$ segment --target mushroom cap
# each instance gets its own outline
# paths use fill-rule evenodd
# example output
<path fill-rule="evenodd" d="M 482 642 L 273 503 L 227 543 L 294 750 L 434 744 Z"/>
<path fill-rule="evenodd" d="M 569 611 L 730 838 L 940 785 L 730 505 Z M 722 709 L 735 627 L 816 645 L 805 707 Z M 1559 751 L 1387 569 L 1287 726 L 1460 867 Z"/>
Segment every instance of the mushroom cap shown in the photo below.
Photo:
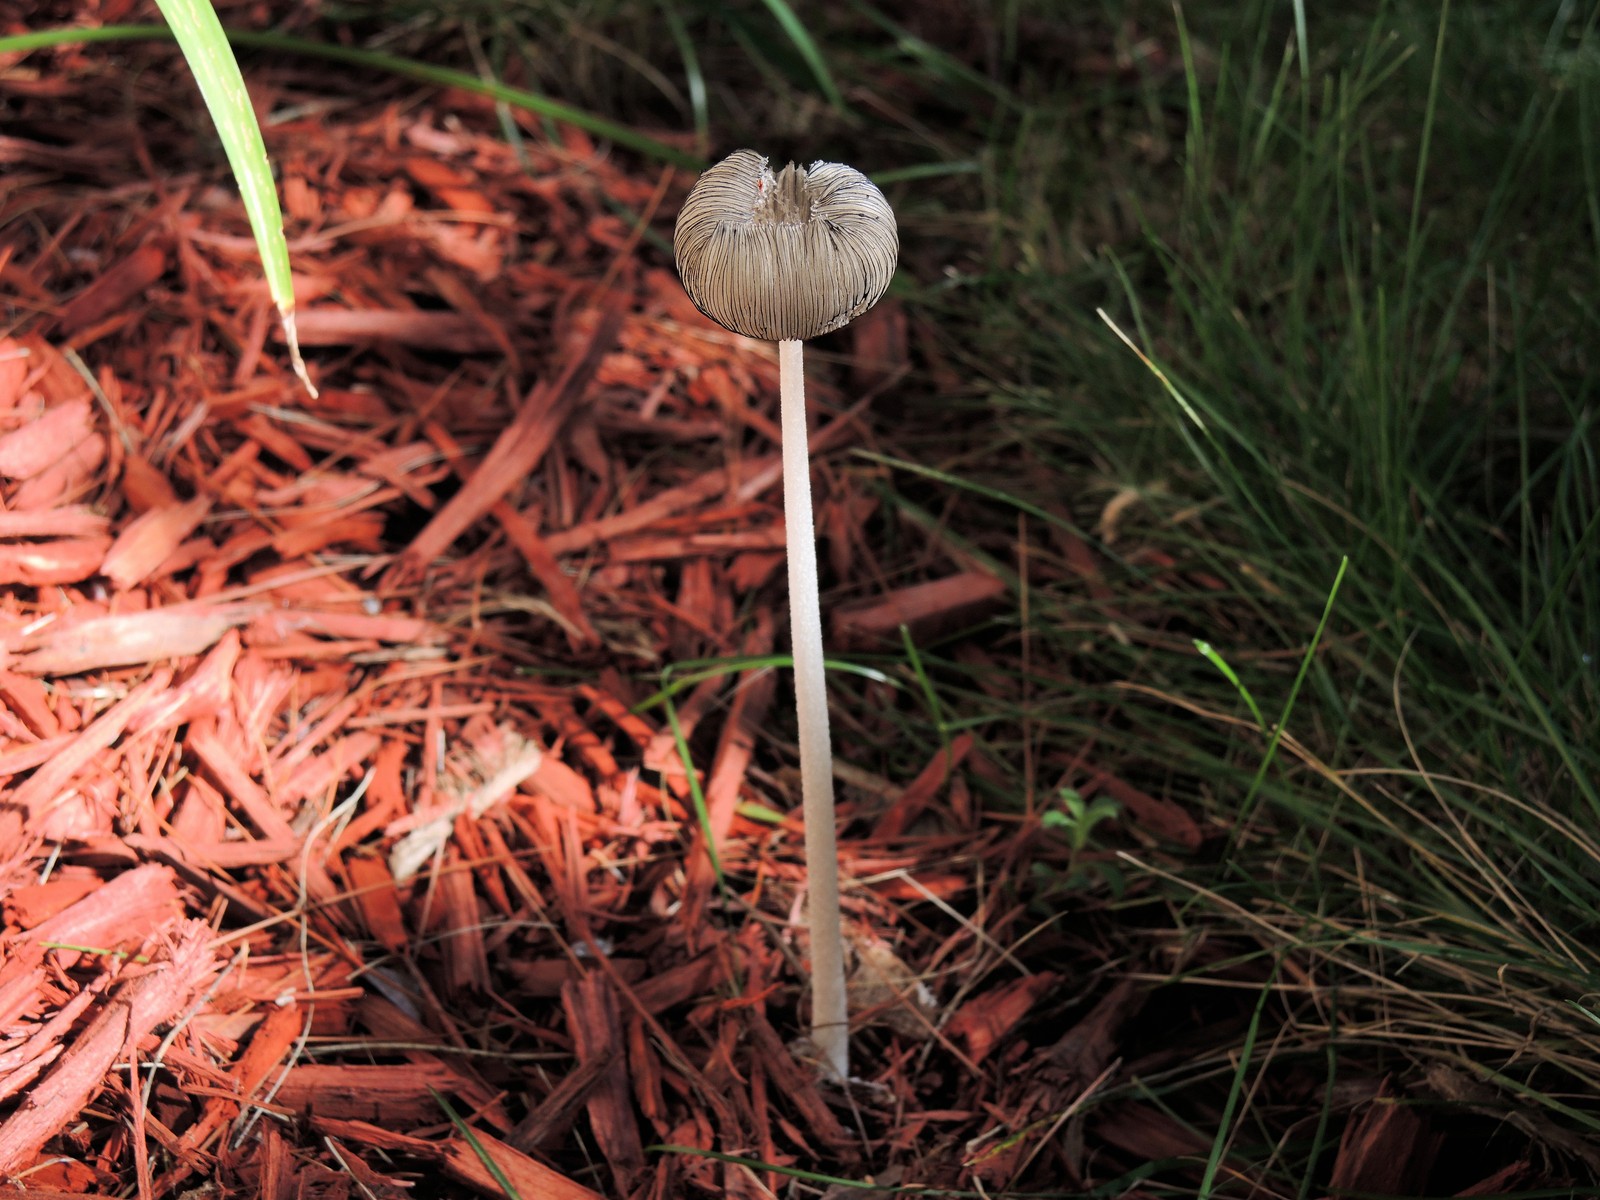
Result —
<path fill-rule="evenodd" d="M 842 327 L 881 299 L 895 271 L 899 239 L 894 215 L 882 192 L 861 173 L 840 163 L 815 162 L 807 169 L 792 163 L 774 176 L 766 157 L 745 148 L 706 170 L 689 192 L 676 225 L 674 243 L 676 263 L 686 292 L 701 312 L 736 333 L 767 340 L 809 339 Z"/>

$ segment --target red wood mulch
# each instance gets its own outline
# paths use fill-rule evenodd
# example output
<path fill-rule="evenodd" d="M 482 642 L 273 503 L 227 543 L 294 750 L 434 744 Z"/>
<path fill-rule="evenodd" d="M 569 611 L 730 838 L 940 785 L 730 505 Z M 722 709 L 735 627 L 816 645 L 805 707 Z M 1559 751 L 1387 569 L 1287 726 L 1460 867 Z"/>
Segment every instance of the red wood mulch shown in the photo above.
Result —
<path fill-rule="evenodd" d="M 689 179 L 632 174 L 569 128 L 555 146 L 528 120 L 521 164 L 481 100 L 449 94 L 360 103 L 326 93 L 314 69 L 251 74 L 287 205 L 304 343 L 322 394 L 310 399 L 289 374 L 236 195 L 203 147 L 195 97 L 168 47 L 86 48 L 0 63 L 0 285 L 7 305 L 0 368 L 0 1178 L 70 1193 L 385 1196 L 439 1178 L 498 1193 L 481 1148 L 524 1197 L 770 1195 L 787 1185 L 770 1170 L 646 1148 L 660 1142 L 863 1178 L 1002 1186 L 1021 1178 L 1109 1056 L 1030 1081 L 1014 1031 L 1054 983 L 999 950 L 1032 924 L 996 900 L 1025 830 L 984 820 L 962 778 L 977 757 L 966 738 L 901 789 L 852 776 L 843 853 L 858 954 L 858 1094 L 827 1095 L 788 1045 L 803 1024 L 800 831 L 794 816 L 767 824 L 742 802 L 790 811 L 794 777 L 771 772 L 785 691 L 772 673 L 709 680 L 679 698 L 682 728 L 705 747 L 705 799 L 737 896 L 717 892 L 673 740 L 658 709 L 635 710 L 667 662 L 772 650 L 783 638 L 774 353 L 708 325 L 640 238 L 667 221 Z M 880 587 L 853 529 L 875 503 L 845 472 L 823 468 L 823 520 L 840 577 L 864 581 L 840 628 L 859 637 L 991 599 L 999 587 L 952 556 L 899 594 Z M 867 429 L 819 371 L 817 449 L 862 445 Z M 444 1114 L 447 1102 L 475 1132 L 476 1150 Z"/>

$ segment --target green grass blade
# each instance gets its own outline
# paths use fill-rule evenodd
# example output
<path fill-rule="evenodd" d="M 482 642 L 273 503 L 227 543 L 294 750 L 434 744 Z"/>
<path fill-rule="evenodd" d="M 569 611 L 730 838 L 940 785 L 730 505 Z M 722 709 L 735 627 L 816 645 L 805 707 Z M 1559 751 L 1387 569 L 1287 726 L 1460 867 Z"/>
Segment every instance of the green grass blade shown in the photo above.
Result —
<path fill-rule="evenodd" d="M 682 60 L 696 137 L 696 147 L 702 154 L 709 150 L 709 113 L 706 84 L 695 46 L 681 15 L 671 0 L 659 0 L 661 11 Z"/>
<path fill-rule="evenodd" d="M 821 91 L 835 109 L 842 112 L 847 108 L 844 99 L 833 78 L 820 47 L 786 0 L 763 0 L 764 4 L 794 45 L 796 49 L 811 71 Z"/>
<path fill-rule="evenodd" d="M 976 70 L 953 55 L 917 36 L 878 9 L 859 0 L 851 0 L 853 10 L 872 21 L 894 40 L 894 48 L 942 84 L 985 93 L 1005 108 L 1017 108 L 1021 105 L 1015 94 L 985 73 Z"/>
<path fill-rule="evenodd" d="M 902 623 L 899 629 L 906 656 L 940 739 L 941 745 L 947 757 L 950 753 L 949 730 L 934 686 L 915 644 L 908 626 Z"/>
<path fill-rule="evenodd" d="M 1269 728 L 1259 707 L 1250 691 L 1242 682 L 1234 670 L 1208 642 L 1195 638 L 1193 643 L 1197 652 L 1214 666 L 1230 682 L 1249 708 L 1258 726 L 1264 733 L 1269 732 Z"/>
<path fill-rule="evenodd" d="M 662 672 L 663 677 L 660 689 L 634 705 L 631 711 L 643 713 L 707 679 L 754 670 L 793 669 L 792 656 L 780 654 L 747 656 L 732 656 L 720 659 L 689 660 L 675 664 Z M 872 682 L 900 686 L 893 677 L 873 667 L 853 661 L 828 658 L 824 662 L 826 672 L 858 676 Z"/>
<path fill-rule="evenodd" d="M 1295 32 L 1295 42 L 1298 53 L 1300 73 L 1303 82 L 1310 80 L 1310 64 L 1305 0 L 1293 0 Z"/>
<path fill-rule="evenodd" d="M 271 297 L 278 310 L 293 368 L 309 392 L 316 394 L 300 354 L 295 327 L 293 286 L 287 245 L 276 187 L 260 130 L 240 72 L 210 0 L 156 0 L 194 76 L 225 151 L 251 226 Z"/>
<path fill-rule="evenodd" d="M 1421 218 L 1430 154 L 1438 111 L 1439 89 L 1442 76 L 1442 64 L 1450 13 L 1450 0 L 1444 0 L 1440 10 L 1433 64 L 1421 131 L 1414 183 L 1407 242 L 1405 247 L 1406 263 L 1403 284 L 1402 314 L 1409 317 L 1411 297 L 1421 249 L 1420 236 Z"/>
<path fill-rule="evenodd" d="M 435 66 L 384 53 L 322 43 L 281 34 L 225 30 L 227 40 L 234 45 L 324 59 L 490 97 L 573 126 L 656 159 L 699 172 L 707 165 L 701 158 L 622 125 L 530 91 L 483 79 L 466 72 Z M 172 37 L 171 31 L 163 26 L 125 25 L 96 28 L 61 28 L 0 38 L 0 53 L 79 43 L 162 40 Z"/>
<path fill-rule="evenodd" d="M 669 725 L 680 760 L 685 770 L 691 796 L 692 806 L 707 849 L 719 890 L 726 893 L 727 887 L 710 820 L 709 810 L 693 760 L 692 753 L 682 729 L 675 703 L 669 697 L 664 704 Z"/>
<path fill-rule="evenodd" d="M 1273 987 L 1278 975 L 1277 963 L 1261 989 L 1238 1056 L 1238 1060 L 1197 1195 L 1198 1200 L 1209 1200 L 1233 1126 L 1233 1118 L 1244 1089 L 1244 1084 L 1268 999 L 1273 995 Z"/>
<path fill-rule="evenodd" d="M 1349 566 L 1349 560 L 1346 556 L 1341 561 L 1320 618 L 1285 701 L 1278 720 L 1273 727 L 1266 750 L 1249 789 L 1240 806 L 1236 829 L 1243 829 L 1260 791 L 1263 782 L 1283 737 L 1290 717 L 1332 614 L 1335 602 Z"/>
<path fill-rule="evenodd" d="M 983 166 L 973 159 L 953 162 L 933 162 L 917 164 L 870 173 L 869 178 L 880 187 L 895 183 L 910 182 L 961 175 L 976 175 L 982 173 Z"/>
<path fill-rule="evenodd" d="M 1099 549 L 1103 549 L 1093 535 L 1058 515 L 1011 493 L 923 464 L 869 450 L 857 449 L 851 452 L 852 456 L 909 473 L 1001 503 L 1079 536 Z"/>
<path fill-rule="evenodd" d="M 1323 1150 L 1328 1140 L 1328 1128 L 1335 1106 L 1335 1088 L 1338 1077 L 1339 1060 L 1336 1045 L 1338 1011 L 1337 1004 L 1337 989 L 1330 989 L 1329 1006 L 1330 1037 L 1324 1048 L 1325 1068 L 1327 1075 L 1312 1144 L 1296 1195 L 1296 1200 L 1307 1200 L 1315 1181 L 1316 1166 L 1321 1162 Z"/>
<path fill-rule="evenodd" d="M 473 1130 L 457 1112 L 444 1095 L 430 1086 L 428 1090 L 456 1130 L 464 1139 L 487 1171 L 509 1200 L 521 1200 L 520 1192 L 476 1136 Z"/>

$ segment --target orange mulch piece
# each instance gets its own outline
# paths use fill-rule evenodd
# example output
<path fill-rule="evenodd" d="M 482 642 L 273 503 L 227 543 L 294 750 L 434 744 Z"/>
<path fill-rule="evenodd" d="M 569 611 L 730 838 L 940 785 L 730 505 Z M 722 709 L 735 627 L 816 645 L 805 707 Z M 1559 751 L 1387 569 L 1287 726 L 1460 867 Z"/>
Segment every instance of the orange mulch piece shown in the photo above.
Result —
<path fill-rule="evenodd" d="M 845 643 L 869 643 L 877 639 L 897 638 L 902 625 L 920 639 L 930 636 L 933 631 L 947 628 L 953 622 L 970 618 L 1005 595 L 1006 587 L 1001 580 L 985 572 L 970 571 L 897 589 L 878 599 L 841 608 L 835 615 L 833 623 L 836 636 Z"/>
<path fill-rule="evenodd" d="M 27 1085 L 26 1099 L 0 1126 L 0 1173 L 14 1175 L 33 1165 L 48 1142 L 78 1118 L 118 1062 L 138 1057 L 140 1044 L 158 1027 L 186 1017 L 193 1002 L 216 977 L 219 964 L 210 944 L 212 931 L 202 922 L 181 919 L 164 925 L 145 940 L 147 963 L 118 970 L 109 967 L 73 998 L 90 1000 L 65 1020 L 71 1001 L 45 1021 L 10 1054 L 3 1090 L 12 1093 Z"/>
<path fill-rule="evenodd" d="M 948 1033 L 964 1040 L 969 1057 L 975 1062 L 981 1062 L 1027 1014 L 1034 1004 L 1051 989 L 1058 977 L 1049 971 L 1010 981 L 967 1002 L 951 1018 L 946 1027 Z"/>
<path fill-rule="evenodd" d="M 1337 1153 L 1330 1182 L 1330 1188 L 1401 1195 L 1421 1193 L 1444 1137 L 1431 1127 L 1428 1119 L 1397 1096 L 1388 1081 L 1384 1081 L 1370 1105 L 1346 1125 Z"/>
<path fill-rule="evenodd" d="M 449 1175 L 491 1196 L 507 1194 L 501 1180 L 510 1185 L 511 1194 L 524 1197 L 539 1197 L 543 1200 L 600 1200 L 600 1194 L 575 1182 L 487 1134 L 479 1132 L 475 1136 L 476 1145 L 457 1138 L 448 1148 L 442 1160 Z"/>
<path fill-rule="evenodd" d="M 876 832 L 879 837 L 897 837 L 904 833 L 929 805 L 940 788 L 946 784 L 973 747 L 973 739 L 970 733 L 963 732 L 952 739 L 948 749 L 939 752 L 877 819 Z"/>
<path fill-rule="evenodd" d="M 688 774 L 661 708 L 642 707 L 669 662 L 780 651 L 785 638 L 775 352 L 708 324 L 662 261 L 639 252 L 645 217 L 665 229 L 690 180 L 632 173 L 575 129 L 553 144 L 537 121 L 513 150 L 487 101 L 447 93 L 353 102 L 331 72 L 300 64 L 249 71 L 282 185 L 314 399 L 288 371 L 241 208 L 209 152 L 163 115 L 195 106 L 174 50 L 150 44 L 109 56 L 67 46 L 0 63 L 9 174 L 0 198 L 0 281 L 13 305 L 0 359 L 0 1177 L 26 1178 L 30 1194 L 401 1196 L 411 1189 L 499 1193 L 499 1171 L 527 1197 L 774 1195 L 778 1175 L 692 1151 L 955 1187 L 972 1180 L 964 1144 L 998 1118 L 1073 1098 L 1010 1069 L 1035 1019 L 1048 1025 L 1050 973 L 992 978 L 994 949 L 1033 930 L 1000 882 L 1033 854 L 1033 826 L 988 821 L 971 779 L 986 763 L 966 731 L 901 788 L 857 773 L 843 787 L 848 923 L 936 998 L 923 1020 L 865 1022 L 855 1063 L 871 1085 L 848 1098 L 820 1082 L 805 1055 L 805 873 L 784 675 L 760 667 L 701 681 L 674 701 L 703 778 L 710 825 L 697 825 Z M 919 636 L 991 606 L 1002 585 L 934 546 L 923 577 L 885 586 L 856 536 L 878 502 L 846 472 L 818 476 L 842 634 L 870 641 L 910 622 Z M 905 315 L 891 308 L 860 333 L 874 389 L 906 373 Z M 858 446 L 871 435 L 818 366 L 816 454 Z M 1140 824 L 1187 845 L 1193 824 L 1100 778 Z M 873 728 L 840 733 L 842 768 L 867 755 Z M 987 982 L 968 994 L 958 978 L 980 960 Z M 730 874 L 725 893 L 710 866 L 708 836 Z"/>

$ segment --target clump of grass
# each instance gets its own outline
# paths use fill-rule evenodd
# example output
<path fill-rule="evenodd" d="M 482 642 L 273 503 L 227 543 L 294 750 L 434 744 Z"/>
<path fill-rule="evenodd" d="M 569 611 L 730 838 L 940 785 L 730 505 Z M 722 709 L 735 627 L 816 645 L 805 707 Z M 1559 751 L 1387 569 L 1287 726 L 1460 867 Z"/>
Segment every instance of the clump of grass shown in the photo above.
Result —
<path fill-rule="evenodd" d="M 1295 1068 L 1334 1082 L 1396 1072 L 1417 1103 L 1504 1119 L 1576 1175 L 1600 1172 L 1590 1140 L 1600 1128 L 1600 1030 L 1586 1006 L 1600 988 L 1600 498 L 1592 282 L 1600 265 L 1600 78 L 1595 30 L 1551 4 L 1544 17 L 1400 3 L 1376 16 L 1312 19 L 1302 39 L 1263 5 L 1195 30 L 1169 25 L 1182 70 L 1124 95 L 1035 104 L 990 180 L 1006 232 L 993 251 L 1016 276 L 974 275 L 926 301 L 978 321 L 971 355 L 995 429 L 956 450 L 919 446 L 920 455 L 991 497 L 1004 489 L 1030 514 L 1045 582 L 1031 586 L 1026 636 L 1031 674 L 1000 698 L 976 675 L 926 649 L 956 720 L 986 712 L 996 761 L 1067 764 L 1083 744 L 1201 814 L 1214 834 L 1200 862 L 1141 848 L 1120 856 L 1130 898 L 1166 909 L 1151 951 L 1180 963 L 1175 983 L 1236 988 L 1264 1024 L 1253 1050 L 1230 1042 L 1130 1088 L 1176 1110 L 1233 1055 L 1220 1148 L 1246 1128 L 1268 1131 L 1273 1079 Z M 1270 1164 L 1280 1186 L 1302 1193 L 1324 1180 L 1332 1145 L 1322 1135 L 1285 1144 Z M 1095 601 L 1049 543 L 1049 521 L 1078 530 L 1103 562 L 1111 597 Z M 1107 142 L 1063 151 L 1067 120 L 1089 105 Z M 1276 730 L 1263 729 L 1240 687 L 1277 719 L 1304 663 L 1305 686 Z M 1351 564 L 1320 644 L 1308 651 L 1343 558 Z M 1019 793 L 1072 782 L 1054 777 L 1016 780 Z M 923 494 L 909 472 L 898 486 L 908 508 Z M 1106 149 L 1097 169 L 1061 160 Z"/>

